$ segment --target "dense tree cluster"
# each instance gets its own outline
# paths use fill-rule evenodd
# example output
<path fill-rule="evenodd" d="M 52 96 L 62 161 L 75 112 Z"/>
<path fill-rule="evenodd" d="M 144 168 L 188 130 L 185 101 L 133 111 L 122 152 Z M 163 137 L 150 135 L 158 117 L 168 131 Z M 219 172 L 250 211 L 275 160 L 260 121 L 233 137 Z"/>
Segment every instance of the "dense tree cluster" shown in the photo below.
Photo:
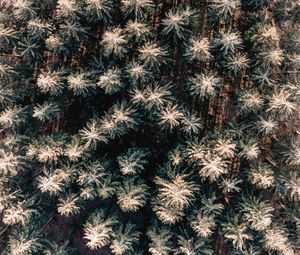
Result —
<path fill-rule="evenodd" d="M 300 4 L 298 0 L 46 0 L 0 0 L 0 123 L 1 133 L 0 156 L 0 255 L 7 255 L 137 254 L 166 255 L 210 255 L 214 254 L 255 255 L 263 254 L 286 255 L 300 255 L 300 117 L 299 113 L 300 85 L 299 81 L 300 59 Z"/>

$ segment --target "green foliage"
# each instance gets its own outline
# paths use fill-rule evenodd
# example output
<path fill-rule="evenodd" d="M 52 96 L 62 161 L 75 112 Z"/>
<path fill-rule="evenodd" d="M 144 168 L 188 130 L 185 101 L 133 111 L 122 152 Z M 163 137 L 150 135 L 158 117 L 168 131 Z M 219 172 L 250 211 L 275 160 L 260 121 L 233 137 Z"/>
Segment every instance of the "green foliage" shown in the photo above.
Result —
<path fill-rule="evenodd" d="M 0 0 L 0 251 L 1 255 L 58 255 L 101 254 L 108 250 L 115 255 L 210 255 L 214 254 L 227 255 L 295 255 L 300 253 L 300 194 L 299 89 L 300 45 L 299 20 L 300 15 L 299 1 L 233 0 L 196 1 L 192 0 L 44 0 Z"/>

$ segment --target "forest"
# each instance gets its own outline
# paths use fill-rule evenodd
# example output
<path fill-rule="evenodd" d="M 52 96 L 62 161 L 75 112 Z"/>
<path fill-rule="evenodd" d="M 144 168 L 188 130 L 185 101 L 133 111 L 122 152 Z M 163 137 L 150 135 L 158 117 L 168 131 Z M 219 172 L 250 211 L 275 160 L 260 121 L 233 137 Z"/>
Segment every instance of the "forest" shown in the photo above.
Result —
<path fill-rule="evenodd" d="M 0 0 L 0 248 L 0 255 L 268 255 L 300 255 L 300 0 Z"/>

